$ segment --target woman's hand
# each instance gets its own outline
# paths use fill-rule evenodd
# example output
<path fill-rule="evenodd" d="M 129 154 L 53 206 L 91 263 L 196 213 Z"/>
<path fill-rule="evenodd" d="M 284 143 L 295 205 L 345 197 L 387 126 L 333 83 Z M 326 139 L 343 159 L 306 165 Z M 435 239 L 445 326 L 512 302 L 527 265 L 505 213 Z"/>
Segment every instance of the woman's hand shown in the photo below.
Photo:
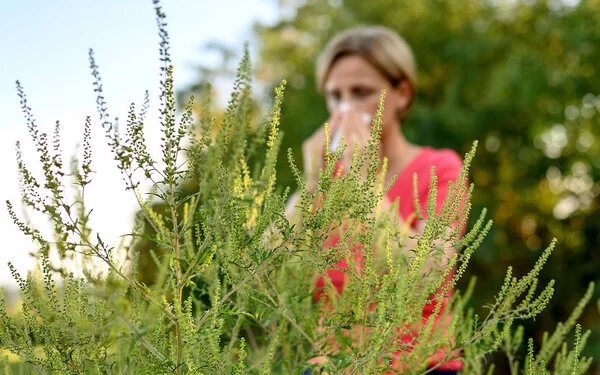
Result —
<path fill-rule="evenodd" d="M 324 167 L 324 159 L 326 142 L 325 127 L 321 126 L 313 133 L 314 134 L 302 143 L 302 149 L 305 181 L 308 192 L 316 190 L 320 170 Z M 297 190 L 290 198 L 287 203 L 285 212 L 289 220 L 294 220 L 297 205 L 300 198 L 299 192 Z M 342 114 L 338 111 L 331 116 L 327 122 L 329 125 L 339 123 Z M 329 127 L 329 137 L 331 138 L 333 133 Z"/>
<path fill-rule="evenodd" d="M 330 134 L 335 134 L 339 132 L 347 146 L 342 156 L 342 162 L 345 167 L 350 167 L 355 151 L 362 149 L 367 146 L 370 138 L 370 125 L 369 121 L 365 121 L 364 114 L 362 114 L 352 107 L 348 107 L 345 111 L 337 111 L 340 115 L 332 120 L 330 123 Z"/>
<path fill-rule="evenodd" d="M 347 146 L 342 156 L 341 163 L 346 168 L 350 167 L 354 153 L 357 147 L 360 149 L 367 146 L 370 136 L 370 128 L 369 123 L 364 119 L 365 115 L 350 107 L 342 111 L 338 110 L 327 120 L 330 142 L 334 139 L 339 131 L 339 136 L 343 138 Z M 324 126 L 318 129 L 311 137 L 304 142 L 302 148 L 304 160 L 305 175 L 307 180 L 307 185 L 309 189 L 316 187 L 319 171 L 324 165 L 325 143 L 326 143 Z"/>
<path fill-rule="evenodd" d="M 325 135 L 325 127 L 321 125 L 315 132 L 315 133 L 302 144 L 302 149 L 304 165 L 304 173 L 308 190 L 313 190 L 316 188 L 319 172 L 324 167 L 324 158 L 326 138 Z M 330 118 L 329 123 L 337 119 L 335 115 Z M 330 128 L 329 133 L 330 139 L 332 134 L 332 133 Z"/>

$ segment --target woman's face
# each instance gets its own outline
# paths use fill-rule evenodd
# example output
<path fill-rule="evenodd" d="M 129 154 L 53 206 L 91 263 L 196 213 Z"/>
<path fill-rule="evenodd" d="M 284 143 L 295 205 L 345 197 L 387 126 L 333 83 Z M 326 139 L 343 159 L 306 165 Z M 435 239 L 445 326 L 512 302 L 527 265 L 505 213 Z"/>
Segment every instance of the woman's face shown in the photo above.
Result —
<path fill-rule="evenodd" d="M 324 93 L 329 113 L 334 114 L 343 105 L 349 105 L 358 111 L 374 117 L 377 111 L 381 90 L 386 89 L 386 95 L 384 105 L 383 121 L 384 133 L 389 124 L 395 124 L 399 121 L 396 114 L 398 108 L 404 108 L 410 101 L 410 94 L 398 87 L 394 87 L 386 77 L 363 57 L 359 55 L 347 55 L 336 60 L 330 69 L 324 87 Z"/>

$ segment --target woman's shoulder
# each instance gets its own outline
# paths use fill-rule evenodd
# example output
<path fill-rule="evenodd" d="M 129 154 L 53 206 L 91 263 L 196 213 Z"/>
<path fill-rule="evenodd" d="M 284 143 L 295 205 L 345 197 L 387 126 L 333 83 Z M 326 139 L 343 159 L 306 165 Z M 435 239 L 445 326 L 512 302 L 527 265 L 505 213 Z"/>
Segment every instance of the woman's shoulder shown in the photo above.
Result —
<path fill-rule="evenodd" d="M 415 164 L 421 168 L 429 168 L 435 165 L 436 169 L 441 168 L 459 169 L 462 167 L 463 163 L 462 159 L 456 151 L 446 148 L 437 149 L 429 146 L 425 146 L 418 155 L 415 160 Z"/>

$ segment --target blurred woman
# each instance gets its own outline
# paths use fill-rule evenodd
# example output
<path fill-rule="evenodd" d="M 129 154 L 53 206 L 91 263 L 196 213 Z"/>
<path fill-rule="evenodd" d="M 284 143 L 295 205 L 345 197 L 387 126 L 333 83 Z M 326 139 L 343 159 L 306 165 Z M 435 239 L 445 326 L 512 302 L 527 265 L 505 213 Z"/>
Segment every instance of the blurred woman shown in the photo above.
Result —
<path fill-rule="evenodd" d="M 422 207 L 426 207 L 429 190 L 430 171 L 434 165 L 438 181 L 437 209 L 440 209 L 447 192 L 449 182 L 456 179 L 462 166 L 461 158 L 453 151 L 412 144 L 402 134 L 402 124 L 408 114 L 414 100 L 417 83 L 416 65 L 411 49 L 404 39 L 391 30 L 380 26 L 352 28 L 334 37 L 323 50 L 316 64 L 317 87 L 325 99 L 330 116 L 327 121 L 331 138 L 331 147 L 335 148 L 342 137 L 348 145 L 342 157 L 341 164 L 346 168 L 350 166 L 355 147 L 366 147 L 370 136 L 370 124 L 377 111 L 381 91 L 386 90 L 379 150 L 380 159 L 387 158 L 388 166 L 385 178 L 386 183 L 397 176 L 383 203 L 384 208 L 399 198 L 399 217 L 410 229 L 409 235 L 423 232 L 425 220 L 416 221 L 413 194 L 413 174 L 417 174 L 418 194 Z M 305 175 L 309 189 L 316 186 L 319 170 L 324 166 L 325 130 L 323 125 L 303 145 Z M 439 365 L 444 353 L 437 353 L 430 361 L 430 366 L 438 366 L 437 373 L 452 374 L 462 369 L 462 362 L 456 358 Z M 342 293 L 346 277 L 343 270 L 348 266 L 344 260 L 326 273 L 337 290 Z M 423 311 L 424 320 L 428 319 L 435 307 L 430 303 Z M 288 213 L 292 213 L 297 200 L 296 194 L 288 203 Z M 323 276 L 317 280 L 316 290 L 322 289 L 326 283 Z M 445 255 L 448 259 L 454 251 L 448 247 Z M 436 267 L 431 261 L 428 267 Z M 442 310 L 446 302 L 442 301 Z"/>

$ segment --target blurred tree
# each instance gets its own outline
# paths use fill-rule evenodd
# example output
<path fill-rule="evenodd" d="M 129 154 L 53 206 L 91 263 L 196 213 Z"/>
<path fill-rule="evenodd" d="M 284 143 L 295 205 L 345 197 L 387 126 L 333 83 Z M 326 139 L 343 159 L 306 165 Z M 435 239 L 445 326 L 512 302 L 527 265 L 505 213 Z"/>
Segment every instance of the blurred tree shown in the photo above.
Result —
<path fill-rule="evenodd" d="M 464 153 L 476 138 L 482 143 L 471 175 L 476 186 L 474 213 L 485 207 L 490 208 L 496 229 L 476 255 L 469 273 L 480 276 L 476 304 L 490 300 L 491 294 L 500 284 L 507 266 L 512 264 L 518 272 L 525 272 L 553 236 L 559 239 L 559 246 L 544 273 L 544 278 L 557 280 L 558 287 L 549 313 L 527 328 L 529 334 L 537 336 L 565 317 L 583 293 L 589 281 L 600 282 L 600 212 L 598 208 L 600 168 L 600 76 L 596 70 L 600 59 L 600 0 L 567 1 L 554 0 L 536 1 L 358 0 L 287 0 L 278 2 L 282 17 L 276 25 L 255 25 L 261 44 L 257 78 L 275 84 L 284 76 L 290 82 L 283 107 L 282 129 L 285 134 L 283 149 L 290 147 L 301 162 L 300 143 L 328 118 L 323 100 L 316 92 L 314 80 L 315 58 L 328 40 L 339 31 L 358 24 L 382 24 L 400 32 L 413 47 L 419 67 L 417 98 L 411 114 L 402 126 L 406 136 L 415 143 L 452 148 Z M 600 359 L 600 324 L 595 306 L 590 306 L 583 317 L 583 325 L 594 330 L 589 353 Z M 286 156 L 281 153 L 279 183 L 284 186 L 294 186 L 293 178 L 288 170 Z"/>

